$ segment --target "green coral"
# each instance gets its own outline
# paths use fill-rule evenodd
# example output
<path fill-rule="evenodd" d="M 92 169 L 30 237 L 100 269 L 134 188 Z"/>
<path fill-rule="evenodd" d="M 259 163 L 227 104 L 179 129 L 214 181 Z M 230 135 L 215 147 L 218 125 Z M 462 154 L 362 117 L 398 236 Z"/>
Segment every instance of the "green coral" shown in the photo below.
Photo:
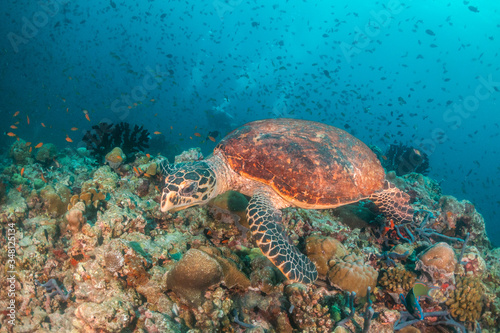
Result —
<path fill-rule="evenodd" d="M 450 297 L 446 303 L 453 318 L 465 322 L 474 322 L 479 319 L 482 311 L 482 297 L 484 293 L 484 287 L 479 279 L 472 277 L 465 277 L 459 279 L 454 290 L 450 293 Z"/>
<path fill-rule="evenodd" d="M 379 285 L 392 292 L 401 292 L 401 290 L 406 292 L 410 290 L 413 286 L 415 282 L 416 275 L 414 273 L 407 271 L 403 266 L 399 265 L 396 267 L 392 267 L 382 273 L 382 276 L 379 280 Z"/>

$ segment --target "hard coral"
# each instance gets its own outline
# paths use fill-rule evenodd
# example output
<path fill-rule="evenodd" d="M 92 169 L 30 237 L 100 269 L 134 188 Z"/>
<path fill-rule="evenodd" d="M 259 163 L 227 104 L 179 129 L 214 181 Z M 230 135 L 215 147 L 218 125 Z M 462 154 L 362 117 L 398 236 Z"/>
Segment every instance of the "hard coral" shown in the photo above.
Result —
<path fill-rule="evenodd" d="M 143 150 L 144 148 L 148 148 L 149 132 L 141 126 L 135 125 L 132 130 L 130 124 L 122 122 L 118 124 L 101 123 L 98 125 L 94 125 L 91 130 L 87 131 L 82 140 L 86 143 L 87 149 L 91 151 L 96 155 L 102 157 L 114 147 L 121 147 L 126 155 Z"/>
<path fill-rule="evenodd" d="M 73 234 L 81 230 L 82 225 L 86 222 L 85 216 L 84 218 L 83 212 L 85 211 L 85 206 L 82 202 L 78 203 L 66 213 L 65 217 L 67 222 L 67 231 L 68 229 Z"/>
<path fill-rule="evenodd" d="M 113 297 L 100 304 L 90 303 L 83 303 L 79 305 L 75 312 L 75 316 L 80 320 L 81 331 L 92 332 L 100 331 L 105 332 L 121 332 L 132 323 L 136 316 L 134 309 L 133 304 L 118 297 Z"/>
<path fill-rule="evenodd" d="M 438 284 L 454 282 L 454 273 L 457 262 L 453 248 L 445 242 L 439 242 L 430 247 L 420 255 L 417 262 L 416 269 L 425 273 L 427 278 L 435 284 L 440 283 Z"/>
<path fill-rule="evenodd" d="M 119 147 L 114 147 L 110 152 L 105 155 L 105 162 L 109 164 L 111 168 L 115 170 L 125 161 L 126 157 L 121 148 Z"/>
<path fill-rule="evenodd" d="M 403 266 L 399 265 L 399 266 L 390 268 L 386 271 L 383 272 L 382 276 L 379 280 L 379 285 L 392 292 L 405 293 L 409 291 L 413 286 L 415 282 L 416 275 L 413 273 L 406 270 Z"/>
<path fill-rule="evenodd" d="M 365 264 L 363 260 L 350 255 L 346 256 L 343 261 L 336 263 L 330 270 L 327 275 L 330 283 L 334 286 L 345 291 L 355 292 L 360 297 L 365 297 L 367 292 L 367 288 L 371 287 L 372 291 L 375 288 L 378 276 L 378 272 L 372 267 Z"/>
<path fill-rule="evenodd" d="M 173 290 L 175 294 L 192 305 L 197 306 L 201 305 L 204 300 L 204 292 L 210 287 L 218 284 L 222 281 L 223 275 L 223 269 L 215 259 L 203 251 L 195 249 L 189 249 L 182 258 L 167 275 L 167 288 Z"/>
<path fill-rule="evenodd" d="M 484 293 L 484 286 L 479 279 L 472 277 L 465 277 L 458 279 L 455 290 L 450 293 L 450 298 L 446 303 L 449 307 L 450 314 L 456 319 L 462 321 L 474 322 L 480 318 L 482 307 L 482 297 Z"/>
<path fill-rule="evenodd" d="M 315 265 L 317 269 L 319 275 L 324 276 L 328 273 L 330 260 L 336 257 L 344 257 L 347 253 L 347 251 L 340 241 L 330 237 L 317 236 L 315 235 L 307 238 L 306 241 L 305 251 L 307 255 Z"/>
<path fill-rule="evenodd" d="M 45 163 L 52 161 L 52 159 L 56 157 L 57 155 L 57 149 L 55 145 L 50 143 L 48 143 L 43 145 L 43 146 L 39 148 L 35 156 L 35 159 L 40 162 Z"/>
<path fill-rule="evenodd" d="M 54 217 L 58 217 L 66 212 L 67 204 L 68 197 L 65 196 L 70 193 L 67 191 L 58 191 L 49 185 L 45 187 L 40 191 L 40 196 L 44 203 L 44 207 L 48 215 Z"/>
<path fill-rule="evenodd" d="M 289 295 L 289 300 L 292 306 L 290 311 L 291 313 L 292 322 L 303 332 L 331 332 L 334 326 L 334 322 L 331 318 L 328 306 L 321 304 L 323 296 L 318 292 L 315 286 L 312 286 L 307 290 L 297 284 L 293 284 L 286 287 L 285 293 Z"/>
<path fill-rule="evenodd" d="M 30 147 L 26 145 L 25 141 L 21 139 L 20 139 L 16 141 L 10 146 L 9 156 L 13 158 L 14 162 L 18 164 L 24 164 L 28 163 L 31 156 Z"/>

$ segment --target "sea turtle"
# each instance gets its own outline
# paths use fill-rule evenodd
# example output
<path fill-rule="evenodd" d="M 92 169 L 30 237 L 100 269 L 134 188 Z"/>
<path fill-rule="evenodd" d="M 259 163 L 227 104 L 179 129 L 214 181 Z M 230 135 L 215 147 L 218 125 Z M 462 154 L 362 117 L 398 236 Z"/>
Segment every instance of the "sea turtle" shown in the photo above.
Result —
<path fill-rule="evenodd" d="M 363 199 L 372 200 L 387 217 L 397 222 L 412 220 L 413 210 L 408 204 L 409 196 L 385 180 L 385 172 L 375 154 L 361 141 L 343 130 L 321 123 L 303 120 L 279 118 L 254 121 L 237 128 L 221 140 L 210 157 L 205 160 L 174 165 L 164 165 L 165 183 L 161 198 L 161 212 L 176 211 L 192 206 L 204 204 L 228 190 L 234 190 L 251 197 L 247 210 L 248 223 L 259 248 L 289 280 L 305 283 L 313 283 L 317 277 L 315 265 L 295 247 L 289 243 L 280 222 L 282 218 L 281 209 L 292 206 L 308 209 L 326 209 L 353 203 Z"/>

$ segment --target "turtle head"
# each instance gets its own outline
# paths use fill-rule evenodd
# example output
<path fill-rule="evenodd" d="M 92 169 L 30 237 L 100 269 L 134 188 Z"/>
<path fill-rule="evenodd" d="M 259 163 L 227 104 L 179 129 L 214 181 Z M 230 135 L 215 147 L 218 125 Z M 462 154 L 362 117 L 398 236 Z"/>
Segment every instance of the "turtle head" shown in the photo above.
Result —
<path fill-rule="evenodd" d="M 184 163 L 173 165 L 162 165 L 163 174 L 165 175 L 165 185 L 162 192 L 161 201 L 161 211 L 164 212 L 170 211 L 174 212 L 196 205 L 201 205 L 206 203 L 217 195 L 217 183 L 215 173 L 205 161 L 200 161 L 191 163 Z"/>

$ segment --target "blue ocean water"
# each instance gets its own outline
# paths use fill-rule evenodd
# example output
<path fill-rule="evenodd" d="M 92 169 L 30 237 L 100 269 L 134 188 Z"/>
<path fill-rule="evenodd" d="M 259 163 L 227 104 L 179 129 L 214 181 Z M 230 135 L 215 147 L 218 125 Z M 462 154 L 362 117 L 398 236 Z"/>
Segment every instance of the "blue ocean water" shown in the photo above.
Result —
<path fill-rule="evenodd" d="M 200 147 L 207 156 L 220 138 L 235 126 L 257 119 L 275 117 L 300 118 L 319 121 L 345 129 L 367 143 L 385 149 L 391 143 L 400 142 L 425 152 L 430 158 L 430 177 L 440 182 L 444 193 L 471 201 L 485 218 L 489 237 L 497 247 L 500 243 L 499 215 L 500 79 L 500 4 L 493 1 L 300 1 L 143 1 L 139 2 L 112 0 L 79 2 L 66 0 L 24 1 L 2 1 L 0 28 L 1 90 L 0 111 L 3 133 L 13 132 L 27 141 L 55 143 L 60 148 L 85 146 L 82 138 L 85 132 L 100 122 L 126 122 L 145 126 L 161 144 L 154 148 L 169 157 L 191 147 Z M 16 138 L 2 134 L 0 149 L 4 153 Z"/>

